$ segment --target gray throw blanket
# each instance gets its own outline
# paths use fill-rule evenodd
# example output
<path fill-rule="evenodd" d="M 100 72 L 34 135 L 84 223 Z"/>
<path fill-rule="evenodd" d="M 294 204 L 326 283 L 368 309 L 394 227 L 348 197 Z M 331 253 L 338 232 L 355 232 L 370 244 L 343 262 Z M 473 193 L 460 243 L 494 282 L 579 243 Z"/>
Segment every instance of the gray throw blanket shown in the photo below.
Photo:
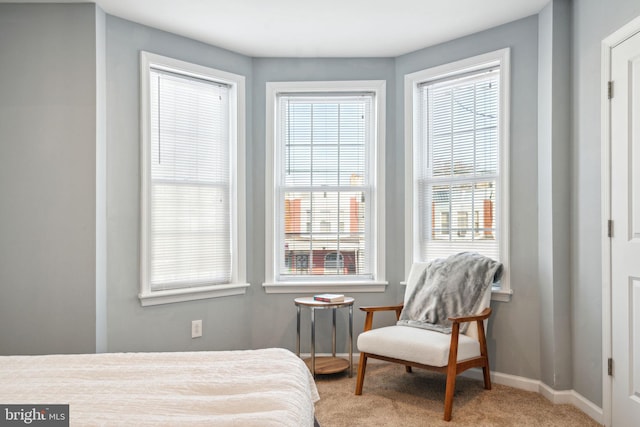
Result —
<path fill-rule="evenodd" d="M 450 334 L 452 329 L 452 322 L 447 319 L 450 317 L 472 315 L 478 311 L 481 300 L 489 286 L 500 279 L 503 269 L 502 264 L 479 254 L 470 252 L 463 252 L 444 259 L 436 259 L 429 263 L 415 285 L 401 313 L 397 325 L 411 326 Z M 465 332 L 470 323 L 463 323 L 460 328 L 461 334 Z"/>

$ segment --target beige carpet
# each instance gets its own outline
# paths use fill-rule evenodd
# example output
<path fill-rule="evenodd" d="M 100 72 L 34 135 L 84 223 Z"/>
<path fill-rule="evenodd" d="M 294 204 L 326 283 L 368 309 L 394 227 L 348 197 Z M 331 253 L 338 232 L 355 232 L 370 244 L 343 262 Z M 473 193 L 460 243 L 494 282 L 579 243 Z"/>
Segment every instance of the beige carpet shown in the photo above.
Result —
<path fill-rule="evenodd" d="M 483 388 L 482 382 L 458 376 L 454 400 L 452 421 L 448 423 L 442 420 L 444 399 L 445 375 L 417 369 L 410 374 L 406 373 L 403 366 L 395 364 L 369 363 L 361 397 L 354 395 L 356 371 L 354 366 L 354 377 L 350 379 L 346 373 L 333 375 L 317 375 L 316 381 L 321 399 L 316 405 L 316 417 L 322 427 L 381 426 L 399 427 L 422 426 L 537 426 L 574 426 L 578 427 L 599 426 L 595 421 L 571 405 L 555 405 L 539 394 L 496 384 L 488 391 Z"/>

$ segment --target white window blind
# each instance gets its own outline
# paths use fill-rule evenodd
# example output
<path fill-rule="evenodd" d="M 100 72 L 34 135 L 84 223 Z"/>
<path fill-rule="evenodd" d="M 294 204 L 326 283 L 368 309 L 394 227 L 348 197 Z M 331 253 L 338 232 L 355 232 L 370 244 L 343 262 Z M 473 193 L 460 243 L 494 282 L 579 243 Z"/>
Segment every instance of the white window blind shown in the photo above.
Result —
<path fill-rule="evenodd" d="M 499 231 L 500 176 L 499 161 L 499 112 L 500 72 L 497 66 L 456 77 L 431 81 L 418 85 L 419 99 L 419 141 L 416 153 L 418 157 L 416 176 L 418 205 L 418 223 L 420 239 L 420 259 L 427 260 L 443 257 L 462 251 L 476 251 L 494 259 L 500 260 Z"/>
<path fill-rule="evenodd" d="M 370 170 L 375 165 L 372 157 L 375 136 L 373 114 L 374 95 L 369 93 L 347 94 L 323 94 L 319 95 L 307 94 L 280 94 L 277 98 L 278 119 L 276 134 L 277 155 L 276 186 L 276 266 L 278 280 L 336 276 L 367 279 L 373 279 L 373 235 L 371 222 L 373 179 Z"/>
<path fill-rule="evenodd" d="M 153 291 L 229 283 L 232 277 L 232 237 L 230 147 L 229 86 L 212 81 L 150 68 L 150 178 L 149 287 Z"/>

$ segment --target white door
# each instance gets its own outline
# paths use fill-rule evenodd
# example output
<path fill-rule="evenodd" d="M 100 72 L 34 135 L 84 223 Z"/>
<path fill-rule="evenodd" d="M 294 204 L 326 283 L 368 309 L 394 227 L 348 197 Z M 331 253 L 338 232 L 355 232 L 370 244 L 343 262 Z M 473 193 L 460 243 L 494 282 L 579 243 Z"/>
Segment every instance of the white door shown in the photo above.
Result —
<path fill-rule="evenodd" d="M 611 68 L 613 87 L 613 96 L 611 104 L 611 206 L 613 225 L 611 248 L 612 357 L 613 361 L 612 404 L 612 427 L 640 426 L 640 32 L 612 49 Z"/>

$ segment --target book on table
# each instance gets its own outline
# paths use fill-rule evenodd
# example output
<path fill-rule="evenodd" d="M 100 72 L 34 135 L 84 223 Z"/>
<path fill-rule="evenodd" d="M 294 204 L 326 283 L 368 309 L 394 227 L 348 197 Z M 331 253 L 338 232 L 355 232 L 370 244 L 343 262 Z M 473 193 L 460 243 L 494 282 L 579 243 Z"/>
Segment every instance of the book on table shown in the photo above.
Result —
<path fill-rule="evenodd" d="M 344 300 L 344 295 L 340 294 L 320 294 L 314 296 L 314 300 L 324 302 L 343 302 Z"/>

